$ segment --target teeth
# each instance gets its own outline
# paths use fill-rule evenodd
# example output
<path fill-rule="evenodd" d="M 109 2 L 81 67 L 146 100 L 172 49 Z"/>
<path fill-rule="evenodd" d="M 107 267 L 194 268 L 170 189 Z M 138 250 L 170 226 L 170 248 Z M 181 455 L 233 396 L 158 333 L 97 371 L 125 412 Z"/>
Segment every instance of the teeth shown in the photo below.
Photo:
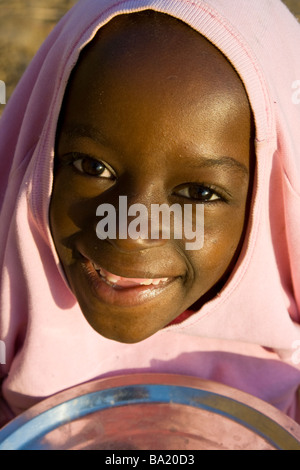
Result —
<path fill-rule="evenodd" d="M 113 283 L 117 283 L 119 279 L 119 277 L 112 275 L 114 274 L 110 274 L 105 276 L 104 276 L 109 282 Z M 101 274 L 103 275 L 102 272 Z"/>
<path fill-rule="evenodd" d="M 136 285 L 157 285 L 161 282 L 164 282 L 168 280 L 168 278 L 152 279 L 142 279 L 126 278 L 119 276 L 115 275 L 104 270 L 100 267 L 93 263 L 93 266 L 96 271 L 100 272 L 100 275 L 109 283 L 113 285 L 117 285 L 119 280 L 120 284 L 124 281 L 132 282 Z"/>

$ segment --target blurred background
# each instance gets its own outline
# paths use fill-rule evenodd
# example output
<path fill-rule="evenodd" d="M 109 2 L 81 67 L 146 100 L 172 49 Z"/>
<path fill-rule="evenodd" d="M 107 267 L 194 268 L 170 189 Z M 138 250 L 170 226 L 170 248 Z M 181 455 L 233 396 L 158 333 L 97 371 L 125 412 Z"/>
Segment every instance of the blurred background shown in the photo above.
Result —
<path fill-rule="evenodd" d="M 56 23 L 78 0 L 0 0 L 0 80 L 4 81 L 6 85 L 6 101 L 8 100 L 16 85 L 33 56 Z M 300 0 L 284 0 L 285 3 L 300 21 Z M 0 103 L 0 115 L 5 105 Z"/>
<path fill-rule="evenodd" d="M 44 40 L 59 20 L 78 0 L 0 0 L 0 80 L 4 81 L 6 85 L 6 102 L 7 102 L 24 71 Z M 0 105 L 0 115 L 5 105 Z"/>

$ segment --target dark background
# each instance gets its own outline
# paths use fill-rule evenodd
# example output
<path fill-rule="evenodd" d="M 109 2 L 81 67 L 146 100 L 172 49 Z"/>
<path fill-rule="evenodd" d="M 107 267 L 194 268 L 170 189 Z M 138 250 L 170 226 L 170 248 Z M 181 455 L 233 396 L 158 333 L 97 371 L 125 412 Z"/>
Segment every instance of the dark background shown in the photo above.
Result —
<path fill-rule="evenodd" d="M 6 99 L 8 99 L 28 64 L 39 47 L 54 26 L 58 21 L 78 0 L 0 0 L 0 80 L 4 81 L 6 85 Z M 300 21 L 300 0 L 283 0 L 286 4 Z M 4 105 L 0 105 L 0 116 L 3 109 Z"/>

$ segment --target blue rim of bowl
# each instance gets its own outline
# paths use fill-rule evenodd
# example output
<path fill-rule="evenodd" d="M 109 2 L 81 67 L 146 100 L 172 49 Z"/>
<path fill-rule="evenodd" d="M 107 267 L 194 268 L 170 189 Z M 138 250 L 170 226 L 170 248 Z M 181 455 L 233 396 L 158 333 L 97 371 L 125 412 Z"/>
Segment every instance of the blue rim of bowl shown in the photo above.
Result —
<path fill-rule="evenodd" d="M 300 450 L 300 444 L 298 440 L 278 423 L 251 407 L 226 396 L 204 390 L 181 386 L 149 384 L 116 387 L 93 392 L 73 398 L 53 407 L 26 421 L 21 415 L 5 426 L 0 432 L 0 450 L 32 450 L 43 449 L 43 444 L 36 444 L 50 432 L 67 423 L 102 410 L 118 408 L 129 405 L 170 403 L 189 406 L 212 412 L 230 419 L 257 434 L 276 449 L 281 450 Z"/>

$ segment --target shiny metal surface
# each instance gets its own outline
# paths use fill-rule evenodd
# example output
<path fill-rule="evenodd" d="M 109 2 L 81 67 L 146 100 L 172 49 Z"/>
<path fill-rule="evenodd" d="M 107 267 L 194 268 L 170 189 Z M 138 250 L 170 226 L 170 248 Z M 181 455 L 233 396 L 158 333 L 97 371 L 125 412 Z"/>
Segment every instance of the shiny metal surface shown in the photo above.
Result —
<path fill-rule="evenodd" d="M 40 403 L 19 416 L 0 431 L 0 450 L 18 449 L 35 450 L 43 449 L 94 450 L 141 450 L 273 450 L 300 450 L 300 427 L 292 420 L 271 406 L 251 396 L 223 385 L 191 377 L 163 374 L 138 374 L 93 381 L 60 393 Z"/>

